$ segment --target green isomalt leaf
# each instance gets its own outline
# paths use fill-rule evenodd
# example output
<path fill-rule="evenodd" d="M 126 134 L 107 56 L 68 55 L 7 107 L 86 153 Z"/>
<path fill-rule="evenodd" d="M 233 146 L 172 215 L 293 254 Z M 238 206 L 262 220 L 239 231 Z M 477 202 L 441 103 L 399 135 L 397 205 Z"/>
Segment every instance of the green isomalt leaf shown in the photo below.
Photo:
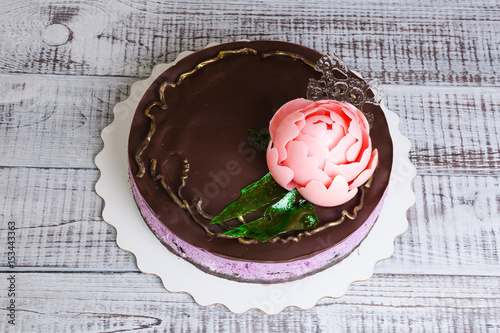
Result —
<path fill-rule="evenodd" d="M 263 242 L 267 241 L 284 232 L 295 230 L 307 230 L 315 228 L 318 222 L 318 219 L 312 204 L 302 199 L 295 189 L 286 194 L 283 198 L 276 203 L 268 207 L 265 212 L 265 216 L 251 222 L 244 224 L 237 228 L 226 232 L 225 234 L 236 237 L 252 238 Z"/>
<path fill-rule="evenodd" d="M 264 151 L 267 151 L 268 144 L 271 139 L 269 131 L 263 132 L 259 132 L 252 129 L 249 129 L 249 134 L 251 138 L 257 147 Z"/>
<path fill-rule="evenodd" d="M 218 216 L 212 218 L 211 223 L 216 224 L 235 218 L 239 216 L 243 216 L 249 213 L 257 210 L 284 196 L 288 191 L 282 187 L 275 181 L 270 173 L 267 173 L 264 177 L 244 188 L 241 192 L 241 197 L 236 201 L 227 206 Z"/>

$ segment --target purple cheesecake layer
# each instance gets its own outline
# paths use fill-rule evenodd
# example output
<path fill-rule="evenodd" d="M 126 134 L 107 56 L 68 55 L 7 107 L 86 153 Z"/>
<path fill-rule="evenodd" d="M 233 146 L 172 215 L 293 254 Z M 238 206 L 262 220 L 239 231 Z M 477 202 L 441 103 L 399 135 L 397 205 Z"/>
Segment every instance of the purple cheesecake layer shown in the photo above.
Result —
<path fill-rule="evenodd" d="M 142 215 L 150 228 L 159 239 L 173 252 L 202 269 L 216 275 L 247 282 L 261 282 L 266 283 L 291 281 L 327 268 L 342 260 L 356 248 L 368 234 L 375 222 L 382 208 L 388 190 L 384 192 L 383 197 L 367 219 L 358 229 L 345 239 L 326 250 L 308 258 L 285 262 L 255 262 L 236 260 L 215 255 L 203 249 L 194 246 L 184 241 L 177 236 L 157 218 L 137 189 L 134 179 L 129 169 L 129 174 L 134 197 Z"/>

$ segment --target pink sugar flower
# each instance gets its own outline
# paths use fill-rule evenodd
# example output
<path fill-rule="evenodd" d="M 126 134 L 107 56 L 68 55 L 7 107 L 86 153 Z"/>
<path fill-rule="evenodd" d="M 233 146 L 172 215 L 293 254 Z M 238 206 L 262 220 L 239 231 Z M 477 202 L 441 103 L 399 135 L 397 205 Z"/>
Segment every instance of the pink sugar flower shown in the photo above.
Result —
<path fill-rule="evenodd" d="M 357 192 L 357 188 L 366 182 L 372 175 L 377 165 L 378 159 L 378 150 L 372 150 L 372 144 L 369 135 L 369 125 L 362 112 L 350 104 L 332 100 L 311 101 L 304 99 L 295 99 L 285 104 L 279 109 L 271 120 L 269 129 L 271 138 L 267 151 L 267 163 L 271 174 L 277 183 L 289 190 L 296 188 L 301 195 L 313 204 L 330 207 L 340 205 L 352 199 Z"/>

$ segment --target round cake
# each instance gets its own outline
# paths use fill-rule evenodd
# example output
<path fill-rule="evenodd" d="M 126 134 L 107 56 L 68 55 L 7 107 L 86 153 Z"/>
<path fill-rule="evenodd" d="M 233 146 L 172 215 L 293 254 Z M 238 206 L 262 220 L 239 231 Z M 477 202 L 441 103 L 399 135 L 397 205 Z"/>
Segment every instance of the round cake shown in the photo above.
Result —
<path fill-rule="evenodd" d="M 130 180 L 136 202 L 147 224 L 161 242 L 173 252 L 208 273 L 239 281 L 262 283 L 290 281 L 319 271 L 337 263 L 351 253 L 367 235 L 376 221 L 385 197 L 392 165 L 392 143 L 387 123 L 375 88 L 364 81 L 338 58 L 325 56 L 314 50 L 295 44 L 273 41 L 253 41 L 228 43 L 206 48 L 184 57 L 160 75 L 143 96 L 134 115 L 129 137 L 128 151 Z M 355 105 L 365 116 L 372 148 L 378 155 L 371 178 L 356 188 L 347 202 L 331 206 L 307 203 L 316 219 L 316 223 L 287 222 L 286 227 L 279 229 L 266 227 L 265 237 L 254 232 L 238 233 L 248 222 L 263 219 L 268 223 L 270 211 L 261 205 L 256 209 L 248 209 L 248 202 L 262 201 L 269 197 L 269 205 L 275 206 L 279 195 L 270 196 L 274 190 L 286 196 L 291 193 L 276 185 L 269 172 L 266 149 L 273 146 L 268 137 L 271 119 L 287 103 L 307 99 L 319 103 L 327 97 Z M 234 218 L 217 220 L 229 207 L 238 208 Z M 305 199 L 297 193 L 293 201 L 302 207 Z M 251 191 L 252 184 L 259 184 L 257 193 Z M 263 179 L 269 179 L 272 185 L 263 185 Z M 242 201 L 246 194 L 254 201 Z"/>

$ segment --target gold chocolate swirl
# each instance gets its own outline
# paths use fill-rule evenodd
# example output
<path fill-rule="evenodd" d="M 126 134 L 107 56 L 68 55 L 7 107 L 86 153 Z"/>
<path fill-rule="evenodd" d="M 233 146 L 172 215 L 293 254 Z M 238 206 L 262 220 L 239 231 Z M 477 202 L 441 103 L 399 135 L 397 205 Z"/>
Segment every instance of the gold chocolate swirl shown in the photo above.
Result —
<path fill-rule="evenodd" d="M 219 51 L 216 57 L 206 60 L 196 65 L 193 69 L 180 75 L 178 79 L 175 83 L 168 83 L 167 81 L 163 82 L 160 88 L 160 98 L 162 97 L 164 98 L 163 94 L 167 87 L 175 88 L 181 84 L 186 78 L 195 73 L 207 65 L 218 61 L 222 59 L 228 55 L 237 54 L 251 54 L 256 55 L 257 51 L 253 49 L 249 48 L 240 48 L 242 49 L 231 50 L 227 50 Z"/>
<path fill-rule="evenodd" d="M 309 66 L 313 68 L 315 68 L 316 64 L 307 59 L 301 55 L 290 52 L 282 51 L 272 51 L 274 52 L 270 52 L 264 53 L 262 54 L 262 58 L 266 59 L 265 58 L 273 56 L 287 56 L 295 60 L 299 60 L 303 62 Z"/>
<path fill-rule="evenodd" d="M 151 113 L 151 109 L 156 106 L 161 108 L 164 104 L 156 101 L 152 101 L 148 106 L 145 111 L 145 115 L 150 119 L 150 128 L 146 137 L 143 141 L 140 148 L 135 156 L 135 160 L 139 167 L 139 170 L 136 176 L 139 178 L 143 177 L 145 173 L 145 168 L 144 163 L 141 156 L 150 143 L 151 139 L 154 134 L 156 129 L 155 118 Z"/>
<path fill-rule="evenodd" d="M 153 158 L 151 160 L 150 174 L 153 180 L 156 181 L 160 180 L 160 183 L 167 193 L 171 198 L 178 206 L 182 208 L 186 208 L 184 202 L 177 196 L 176 196 L 174 192 L 168 184 L 166 183 L 165 178 L 162 174 L 157 174 L 156 172 L 157 160 Z"/>

